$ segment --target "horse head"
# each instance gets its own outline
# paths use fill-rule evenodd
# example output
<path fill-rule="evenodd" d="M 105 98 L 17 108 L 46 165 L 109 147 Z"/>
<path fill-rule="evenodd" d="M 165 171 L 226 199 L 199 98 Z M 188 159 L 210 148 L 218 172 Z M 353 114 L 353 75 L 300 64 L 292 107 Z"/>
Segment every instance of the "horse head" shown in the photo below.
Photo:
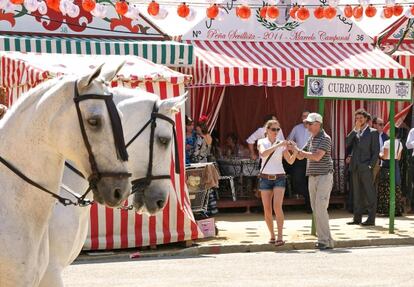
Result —
<path fill-rule="evenodd" d="M 51 122 L 51 130 L 57 135 L 55 142 L 63 157 L 71 161 L 87 176 L 96 201 L 111 207 L 118 206 L 128 197 L 130 190 L 127 161 L 128 157 L 125 147 L 123 131 L 118 111 L 112 99 L 112 95 L 106 83 L 119 70 L 122 65 L 116 67 L 112 70 L 112 74 L 108 73 L 101 74 L 102 64 L 91 72 L 83 76 L 70 79 L 62 78 L 63 83 L 58 91 L 61 97 L 67 99 L 66 104 L 62 102 L 53 110 L 56 114 Z"/>
<path fill-rule="evenodd" d="M 160 100 L 156 95 L 137 89 L 115 89 L 117 94 L 129 94 L 134 96 L 122 101 L 117 105 L 122 114 L 130 159 L 129 164 L 132 174 L 132 178 L 134 198 L 133 205 L 138 212 L 147 211 L 152 214 L 162 209 L 167 203 L 169 194 L 173 189 L 171 181 L 171 175 L 175 174 L 171 169 L 171 164 L 174 148 L 178 148 L 175 142 L 175 114 L 179 112 L 181 105 L 186 101 L 186 95 L 164 100 Z"/>

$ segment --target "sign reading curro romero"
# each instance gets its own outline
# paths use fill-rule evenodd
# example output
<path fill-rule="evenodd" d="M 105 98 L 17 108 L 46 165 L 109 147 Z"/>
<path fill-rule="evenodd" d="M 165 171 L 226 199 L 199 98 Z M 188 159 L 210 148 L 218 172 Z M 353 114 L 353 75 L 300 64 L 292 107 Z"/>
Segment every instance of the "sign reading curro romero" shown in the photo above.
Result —
<path fill-rule="evenodd" d="M 411 80 L 401 79 L 389 79 L 367 78 L 345 77 L 306 76 L 305 81 L 305 98 L 320 99 L 354 99 L 377 100 L 388 100 L 411 101 L 412 94 L 412 87 Z"/>

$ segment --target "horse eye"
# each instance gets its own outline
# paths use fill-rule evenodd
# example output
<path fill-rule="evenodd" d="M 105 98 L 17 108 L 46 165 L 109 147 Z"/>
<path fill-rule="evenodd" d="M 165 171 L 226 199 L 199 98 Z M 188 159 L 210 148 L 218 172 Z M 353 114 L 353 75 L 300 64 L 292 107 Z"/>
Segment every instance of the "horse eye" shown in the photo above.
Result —
<path fill-rule="evenodd" d="M 96 128 L 100 126 L 101 125 L 101 121 L 100 118 L 96 117 L 92 117 L 87 120 L 87 121 L 89 125 L 90 126 L 94 128 Z"/>
<path fill-rule="evenodd" d="M 162 136 L 158 137 L 158 139 L 159 143 L 163 145 L 167 145 L 169 143 L 171 139 L 168 137 L 160 137 Z"/>

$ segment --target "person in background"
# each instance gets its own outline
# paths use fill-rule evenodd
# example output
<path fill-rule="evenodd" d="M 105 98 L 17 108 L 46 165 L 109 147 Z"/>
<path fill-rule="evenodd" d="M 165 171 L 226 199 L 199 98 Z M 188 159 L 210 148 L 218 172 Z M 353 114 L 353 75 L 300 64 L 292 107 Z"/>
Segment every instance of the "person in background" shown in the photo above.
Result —
<path fill-rule="evenodd" d="M 194 128 L 194 124 L 192 119 L 186 115 L 185 117 L 186 133 L 186 145 L 185 152 L 186 160 L 186 164 L 190 164 L 191 162 L 191 157 L 194 151 L 195 144 L 196 140 L 196 134 Z"/>
<path fill-rule="evenodd" d="M 329 225 L 329 217 L 328 210 L 331 192 L 333 185 L 333 161 L 331 156 L 332 148 L 332 141 L 330 137 L 322 128 L 323 119 L 321 115 L 316 113 L 310 113 L 306 119 L 307 125 L 311 136 L 304 148 L 300 150 L 295 144 L 292 148 L 298 152 L 297 159 L 307 159 L 306 175 L 309 176 L 309 189 L 311 205 L 314 216 L 318 239 L 315 247 L 321 250 L 330 249 L 334 248 L 334 241 L 332 238 Z"/>
<path fill-rule="evenodd" d="M 380 153 L 381 163 L 380 175 L 379 176 L 378 195 L 377 212 L 378 213 L 383 216 L 388 216 L 389 212 L 390 186 L 390 141 L 388 138 L 383 145 L 383 149 Z M 401 133 L 399 129 L 396 130 L 395 147 L 395 152 L 394 156 L 395 160 L 395 201 L 396 205 L 395 214 L 397 216 L 401 216 L 404 208 L 402 200 L 401 183 L 401 175 L 399 161 L 400 161 L 403 149 L 403 145 L 401 141 Z"/>
<path fill-rule="evenodd" d="M 406 143 L 407 150 L 408 149 L 413 151 L 409 160 L 409 169 L 408 176 L 409 192 L 410 204 L 411 210 L 407 213 L 412 214 L 414 214 L 414 128 L 411 128 L 409 132 Z"/>
<path fill-rule="evenodd" d="M 212 136 L 209 134 L 207 124 L 207 117 L 201 116 L 196 126 L 196 130 L 197 136 L 195 144 L 194 151 L 191 158 L 191 163 L 205 163 L 210 161 L 211 151 L 213 140 Z"/>
<path fill-rule="evenodd" d="M 1 104 L 0 105 L 0 120 L 3 118 L 7 111 L 7 107 L 5 105 Z"/>
<path fill-rule="evenodd" d="M 228 158 L 237 157 L 239 153 L 239 149 L 238 138 L 236 134 L 235 133 L 231 133 L 229 134 L 228 134 L 225 141 L 225 145 L 222 152 L 222 156 Z"/>
<path fill-rule="evenodd" d="M 253 161 L 257 159 L 257 154 L 255 150 L 254 149 L 254 144 L 260 139 L 265 138 L 266 127 L 259 127 L 254 133 L 250 135 L 246 141 L 247 142 L 250 153 L 250 157 Z M 277 120 L 275 116 L 273 115 L 266 115 L 263 119 L 264 125 L 270 120 Z M 283 140 L 285 139 L 282 130 L 280 130 L 277 136 L 278 141 L 279 140 Z"/>
<path fill-rule="evenodd" d="M 372 121 L 372 127 L 378 131 L 379 135 L 379 139 L 380 151 L 382 151 L 384 144 L 385 141 L 389 139 L 388 135 L 383 131 L 384 129 L 384 120 L 378 117 L 374 117 Z M 381 161 L 378 161 L 373 171 L 374 181 L 376 188 L 378 185 L 378 173 L 379 175 Z"/>
<path fill-rule="evenodd" d="M 346 223 L 350 225 L 359 224 L 365 226 L 371 226 L 375 225 L 377 198 L 373 180 L 373 168 L 377 163 L 380 150 L 379 145 L 379 135 L 377 131 L 369 127 L 368 122 L 368 118 L 369 114 L 364 109 L 360 109 L 355 112 L 355 128 L 346 136 L 346 148 L 352 148 L 352 151 L 350 165 L 352 175 L 353 195 L 354 202 L 353 209 L 353 221 Z M 362 215 L 365 211 L 367 206 L 368 212 L 368 219 L 364 222 L 362 222 Z"/>
<path fill-rule="evenodd" d="M 266 138 L 258 140 L 258 149 L 261 160 L 261 167 L 259 177 L 259 188 L 264 210 L 264 216 L 270 235 L 269 243 L 278 246 L 284 245 L 283 236 L 283 232 L 284 216 L 282 206 L 286 182 L 285 172 L 283 167 L 282 160 L 285 159 L 289 164 L 293 164 L 295 160 L 297 152 L 290 153 L 287 148 L 288 141 L 282 141 L 278 140 L 278 134 L 281 130 L 279 122 L 276 120 L 269 120 L 265 125 Z M 277 240 L 275 240 L 275 236 L 273 220 L 273 211 L 275 212 L 277 225 Z"/>
<path fill-rule="evenodd" d="M 292 181 L 293 190 L 304 196 L 305 202 L 305 208 L 308 213 L 312 213 L 309 196 L 308 185 L 308 179 L 306 175 L 306 166 L 307 160 L 303 159 L 301 160 L 297 159 L 294 163 L 291 169 L 290 173 Z M 288 140 L 295 142 L 297 146 L 301 149 L 306 145 L 311 135 L 309 131 L 306 126 L 306 120 L 310 112 L 306 110 L 302 112 L 301 119 L 301 123 L 297 124 L 292 130 L 288 137 Z"/>

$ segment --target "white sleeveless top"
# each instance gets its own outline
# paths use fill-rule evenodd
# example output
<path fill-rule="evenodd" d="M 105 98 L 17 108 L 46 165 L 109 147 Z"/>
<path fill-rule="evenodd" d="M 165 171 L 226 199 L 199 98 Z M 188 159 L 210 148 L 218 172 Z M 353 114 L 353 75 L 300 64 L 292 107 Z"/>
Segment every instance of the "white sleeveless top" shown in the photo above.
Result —
<path fill-rule="evenodd" d="M 275 151 L 271 158 L 266 165 L 263 171 L 262 170 L 265 163 L 267 159 L 267 157 L 261 157 L 261 169 L 260 169 L 263 174 L 273 175 L 276 174 L 285 174 L 285 170 L 284 170 L 282 162 L 283 158 L 283 153 L 285 149 L 285 147 L 280 147 L 275 150 Z M 271 148 L 272 144 L 267 137 L 266 138 L 260 139 L 258 142 L 258 146 L 262 145 L 265 149 Z"/>

